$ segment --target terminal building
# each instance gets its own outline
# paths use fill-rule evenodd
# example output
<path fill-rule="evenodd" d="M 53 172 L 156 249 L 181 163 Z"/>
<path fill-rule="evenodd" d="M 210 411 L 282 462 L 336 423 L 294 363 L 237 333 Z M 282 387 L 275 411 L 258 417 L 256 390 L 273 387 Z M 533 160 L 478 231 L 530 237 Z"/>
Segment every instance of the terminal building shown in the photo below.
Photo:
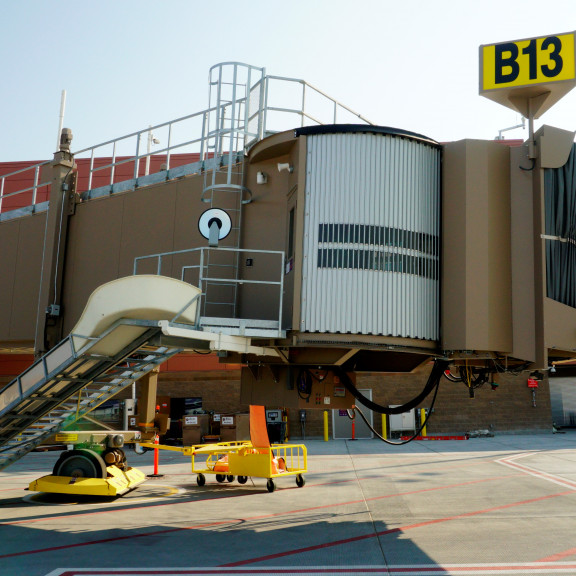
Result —
<path fill-rule="evenodd" d="M 326 414 L 331 438 L 350 438 L 349 407 L 359 405 L 377 433 L 413 433 L 426 413 L 428 434 L 501 433 L 544 431 L 575 423 L 576 401 L 571 400 L 571 370 L 562 363 L 576 356 L 576 315 L 574 213 L 576 202 L 574 132 L 544 125 L 532 136 L 538 155 L 532 159 L 522 141 L 470 140 L 440 143 L 427 136 L 373 123 L 303 81 L 269 76 L 263 68 L 227 62 L 210 69 L 208 108 L 203 111 L 75 153 L 71 132 L 64 129 L 59 150 L 45 163 L 0 164 L 0 388 L 7 387 L 26 369 L 73 332 L 93 291 L 120 278 L 156 275 L 176 279 L 200 289 L 193 327 L 213 338 L 211 348 L 184 342 L 176 328 L 156 341 L 170 349 L 158 364 L 156 410 L 172 419 L 168 435 L 181 440 L 186 416 L 202 411 L 224 414 L 244 414 L 250 404 L 262 404 L 283 419 L 288 437 L 322 436 Z M 92 406 L 94 414 L 121 428 L 141 395 L 139 372 L 116 395 Z M 276 104 L 274 97 L 295 92 L 298 105 Z M 374 433 L 359 421 L 355 434 L 368 438 Z"/>

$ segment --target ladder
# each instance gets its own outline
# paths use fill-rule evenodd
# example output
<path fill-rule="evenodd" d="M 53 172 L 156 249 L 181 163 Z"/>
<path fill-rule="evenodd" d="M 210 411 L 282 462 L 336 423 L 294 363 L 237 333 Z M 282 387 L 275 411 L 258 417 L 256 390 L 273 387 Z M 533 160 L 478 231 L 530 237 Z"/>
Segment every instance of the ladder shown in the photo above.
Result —
<path fill-rule="evenodd" d="M 252 192 L 244 186 L 245 153 L 249 143 L 261 139 L 263 128 L 265 69 L 237 62 L 227 62 L 212 66 L 209 75 L 209 94 L 210 112 L 207 117 L 206 152 L 214 161 L 204 173 L 204 184 L 201 199 L 209 208 L 225 211 L 230 218 L 231 223 L 230 232 L 220 246 L 239 250 L 242 221 L 242 206 L 250 202 Z M 240 261 L 238 253 L 216 254 L 209 251 L 202 277 L 230 278 L 231 283 L 219 282 L 217 286 L 220 293 L 226 296 L 215 302 L 203 297 L 202 315 L 237 318 L 238 282 Z"/>
<path fill-rule="evenodd" d="M 182 350 L 176 347 L 157 345 L 152 342 L 161 330 L 156 322 L 123 319 L 118 321 L 101 335 L 93 339 L 79 351 L 75 351 L 74 334 L 66 338 L 0 391 L 0 470 L 10 465 L 35 448 L 49 437 L 67 427 Z M 111 357 L 93 351 L 105 339 L 109 340 L 124 331 L 127 325 L 138 329 L 138 335 Z"/>

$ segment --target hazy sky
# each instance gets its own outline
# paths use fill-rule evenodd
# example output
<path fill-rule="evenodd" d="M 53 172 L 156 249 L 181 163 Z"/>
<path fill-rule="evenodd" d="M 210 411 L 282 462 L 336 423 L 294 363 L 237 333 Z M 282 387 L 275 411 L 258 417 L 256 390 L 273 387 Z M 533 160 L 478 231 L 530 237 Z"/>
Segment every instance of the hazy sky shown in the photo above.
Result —
<path fill-rule="evenodd" d="M 304 79 L 378 124 L 415 131 L 440 141 L 474 138 L 493 139 L 500 129 L 519 123 L 520 115 L 478 95 L 479 46 L 483 44 L 566 32 L 576 29 L 576 0 L 292 0 L 285 2 L 255 0 L 208 2 L 189 0 L 67 0 L 0 0 L 3 24 L 0 45 L 2 68 L 0 161 L 50 159 L 56 144 L 61 91 L 67 89 L 65 124 L 74 131 L 73 149 L 81 149 L 162 122 L 208 108 L 208 69 L 214 64 L 226 61 L 239 61 L 265 67 L 268 74 Z M 576 89 L 537 121 L 576 131 Z M 515 130 L 508 137 L 526 137 L 526 131 Z"/>

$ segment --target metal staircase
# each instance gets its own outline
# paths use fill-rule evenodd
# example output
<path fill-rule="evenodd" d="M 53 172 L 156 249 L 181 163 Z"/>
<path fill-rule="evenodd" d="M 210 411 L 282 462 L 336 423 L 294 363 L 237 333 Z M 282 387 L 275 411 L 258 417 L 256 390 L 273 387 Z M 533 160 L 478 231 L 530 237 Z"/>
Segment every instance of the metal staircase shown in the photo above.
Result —
<path fill-rule="evenodd" d="M 151 342 L 161 330 L 156 322 L 133 320 L 120 320 L 77 352 L 75 348 L 75 336 L 71 335 L 37 361 L 27 370 L 0 391 L 0 470 L 27 454 L 50 436 L 73 423 L 183 349 L 156 345 Z M 114 331 L 120 331 L 128 325 L 139 328 L 139 335 L 111 357 L 97 352 L 100 343 L 114 336 Z"/>

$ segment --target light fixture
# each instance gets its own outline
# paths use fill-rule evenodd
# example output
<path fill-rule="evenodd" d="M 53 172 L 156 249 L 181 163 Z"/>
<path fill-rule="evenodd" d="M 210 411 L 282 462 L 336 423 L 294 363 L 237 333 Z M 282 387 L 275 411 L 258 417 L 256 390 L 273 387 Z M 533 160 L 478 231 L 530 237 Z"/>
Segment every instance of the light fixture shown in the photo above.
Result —
<path fill-rule="evenodd" d="M 288 163 L 278 163 L 277 165 L 279 173 L 285 170 L 289 172 L 289 173 L 293 173 L 294 169 L 293 166 Z"/>
<path fill-rule="evenodd" d="M 257 173 L 257 184 L 266 184 L 268 180 L 268 175 L 264 172 L 260 171 L 258 172 Z"/>

